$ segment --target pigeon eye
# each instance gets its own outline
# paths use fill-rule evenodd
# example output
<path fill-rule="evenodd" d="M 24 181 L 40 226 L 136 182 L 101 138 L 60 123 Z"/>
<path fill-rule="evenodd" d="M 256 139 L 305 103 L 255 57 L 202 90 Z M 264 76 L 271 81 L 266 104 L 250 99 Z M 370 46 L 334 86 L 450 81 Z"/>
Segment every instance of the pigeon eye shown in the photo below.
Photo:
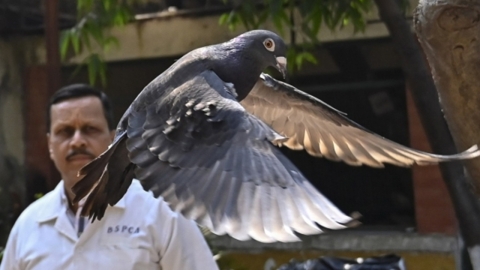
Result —
<path fill-rule="evenodd" d="M 266 49 L 272 52 L 275 50 L 275 45 L 274 41 L 270 38 L 267 38 L 263 43 Z"/>

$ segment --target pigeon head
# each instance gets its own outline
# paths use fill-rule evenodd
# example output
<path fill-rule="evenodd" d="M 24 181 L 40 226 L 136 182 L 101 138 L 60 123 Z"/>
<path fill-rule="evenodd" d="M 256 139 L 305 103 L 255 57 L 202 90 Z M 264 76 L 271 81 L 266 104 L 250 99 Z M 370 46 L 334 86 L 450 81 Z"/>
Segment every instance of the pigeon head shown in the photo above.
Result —
<path fill-rule="evenodd" d="M 255 57 L 260 63 L 262 71 L 269 66 L 276 68 L 283 76 L 285 79 L 286 73 L 287 62 L 286 58 L 287 46 L 281 37 L 271 31 L 263 30 L 253 30 L 240 35 L 232 41 L 240 44 L 246 49 L 245 53 Z"/>
<path fill-rule="evenodd" d="M 275 67 L 285 78 L 287 65 L 286 56 L 287 46 L 280 36 L 270 31 L 264 30 L 253 30 L 240 35 L 216 47 L 213 51 L 220 61 L 215 62 L 214 70 L 223 81 L 233 83 L 237 94 L 237 100 L 240 101 L 247 96 L 259 78 L 260 74 L 268 67 Z M 219 53 L 223 57 L 218 57 Z"/>

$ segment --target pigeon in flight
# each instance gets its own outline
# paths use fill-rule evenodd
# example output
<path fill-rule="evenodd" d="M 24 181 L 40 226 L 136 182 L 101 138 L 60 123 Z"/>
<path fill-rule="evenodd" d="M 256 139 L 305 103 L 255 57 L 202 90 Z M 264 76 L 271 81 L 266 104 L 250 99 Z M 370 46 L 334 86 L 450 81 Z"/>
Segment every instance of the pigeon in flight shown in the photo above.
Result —
<path fill-rule="evenodd" d="M 279 150 L 278 145 L 297 150 L 305 149 L 310 155 L 341 161 L 357 166 L 383 167 L 385 163 L 404 166 L 433 164 L 444 161 L 467 159 L 479 156 L 480 152 L 475 146 L 457 155 L 436 155 L 415 150 L 393 142 L 369 131 L 349 119 L 345 115 L 318 99 L 262 73 L 268 67 L 273 67 L 286 76 L 286 44 L 277 34 L 263 30 L 254 30 L 238 36 L 226 42 L 193 50 L 181 58 L 146 86 L 129 107 L 119 122 L 114 141 L 108 150 L 83 168 L 79 173 L 86 176 L 73 187 L 76 202 L 88 195 L 82 212 L 93 220 L 102 218 L 108 205 L 114 205 L 125 193 L 134 177 L 138 178 L 145 189 L 151 190 L 156 197 L 161 196 L 176 211 L 219 234 L 227 234 L 239 240 L 254 239 L 261 242 L 298 241 L 297 233 L 308 235 L 321 233 L 323 229 L 341 229 L 354 222 L 353 218 L 344 214 L 319 192 Z"/>

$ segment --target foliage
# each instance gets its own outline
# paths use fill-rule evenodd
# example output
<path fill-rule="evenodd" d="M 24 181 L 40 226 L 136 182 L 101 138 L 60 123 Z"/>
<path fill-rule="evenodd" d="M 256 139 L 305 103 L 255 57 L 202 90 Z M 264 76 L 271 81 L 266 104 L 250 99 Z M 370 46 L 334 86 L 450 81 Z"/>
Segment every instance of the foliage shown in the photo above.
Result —
<path fill-rule="evenodd" d="M 313 63 L 317 62 L 315 56 L 310 52 L 314 45 L 319 44 L 318 34 L 322 25 L 326 26 L 328 29 L 333 30 L 344 27 L 350 24 L 353 25 L 354 32 L 363 31 L 366 26 L 366 22 L 364 14 L 372 8 L 373 0 L 317 0 L 305 1 L 283 0 L 246 0 L 234 8 L 231 12 L 223 14 L 220 18 L 220 24 L 226 25 L 233 30 L 239 25 L 243 25 L 246 29 L 255 29 L 260 28 L 268 22 L 272 22 L 275 28 L 280 34 L 284 35 L 285 31 L 289 31 L 291 40 L 290 41 L 291 45 L 287 56 L 289 63 L 293 63 L 290 67 L 290 71 L 300 68 L 305 61 Z M 303 40 L 300 44 L 298 41 L 298 36 Z"/>
<path fill-rule="evenodd" d="M 219 20 L 220 24 L 228 26 L 232 30 L 241 25 L 248 29 L 260 28 L 268 22 L 273 23 L 275 30 L 282 34 L 290 33 L 290 48 L 287 56 L 291 72 L 302 67 L 303 62 L 317 63 L 317 59 L 311 52 L 315 45 L 319 43 L 318 34 L 323 25 L 333 31 L 352 24 L 354 33 L 365 30 L 366 24 L 365 14 L 373 7 L 373 0 L 306 0 L 302 1 L 288 0 L 223 0 L 226 5 L 234 4 L 232 10 L 222 15 Z M 94 85 L 99 77 L 102 84 L 106 84 L 106 66 L 102 55 L 114 46 L 119 46 L 117 39 L 108 32 L 113 26 L 122 26 L 129 22 L 133 19 L 132 7 L 139 4 L 144 4 L 151 0 L 77 0 L 77 24 L 70 29 L 63 31 L 61 38 L 61 53 L 62 59 L 66 59 L 69 54 L 79 55 L 83 52 L 87 52 L 83 62 L 88 68 L 89 82 Z M 399 0 L 405 10 L 408 6 L 408 0 Z"/>
<path fill-rule="evenodd" d="M 270 0 L 244 0 L 229 13 L 223 14 L 220 19 L 220 24 L 227 24 L 232 29 L 241 23 L 248 29 L 253 29 L 260 28 L 266 21 L 272 21 L 277 30 L 282 33 L 287 29 L 293 30 L 292 14 L 297 10 L 301 16 L 299 24 L 301 28 L 295 32 L 305 35 L 311 40 L 317 41 L 317 35 L 323 22 L 329 29 L 333 30 L 339 26 L 341 27 L 352 23 L 355 31 L 362 30 L 365 28 L 366 24 L 364 17 L 364 12 L 368 12 L 372 6 L 372 0 L 328 0 L 312 1 Z"/>
<path fill-rule="evenodd" d="M 106 66 L 102 54 L 112 48 L 112 46 L 119 46 L 117 39 L 109 33 L 110 28 L 117 26 L 123 26 L 133 19 L 133 14 L 130 7 L 145 0 L 104 0 L 100 1 L 88 0 L 77 0 L 77 24 L 70 29 L 62 31 L 60 45 L 60 51 L 62 59 L 66 59 L 68 53 L 73 51 L 76 56 L 87 50 L 87 55 L 83 60 L 83 64 L 87 65 L 90 83 L 94 85 L 99 77 L 104 86 L 106 83 Z M 99 54 L 93 50 L 98 47 Z"/>

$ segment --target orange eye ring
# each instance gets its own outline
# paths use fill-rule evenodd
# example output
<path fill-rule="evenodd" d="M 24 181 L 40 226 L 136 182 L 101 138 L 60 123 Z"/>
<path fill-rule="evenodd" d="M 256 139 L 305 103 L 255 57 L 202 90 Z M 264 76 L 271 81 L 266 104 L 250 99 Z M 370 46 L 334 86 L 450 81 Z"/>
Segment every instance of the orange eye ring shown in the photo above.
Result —
<path fill-rule="evenodd" d="M 275 42 L 270 38 L 266 38 L 268 39 L 265 39 L 263 43 L 266 49 L 269 51 L 273 52 L 275 49 Z"/>

